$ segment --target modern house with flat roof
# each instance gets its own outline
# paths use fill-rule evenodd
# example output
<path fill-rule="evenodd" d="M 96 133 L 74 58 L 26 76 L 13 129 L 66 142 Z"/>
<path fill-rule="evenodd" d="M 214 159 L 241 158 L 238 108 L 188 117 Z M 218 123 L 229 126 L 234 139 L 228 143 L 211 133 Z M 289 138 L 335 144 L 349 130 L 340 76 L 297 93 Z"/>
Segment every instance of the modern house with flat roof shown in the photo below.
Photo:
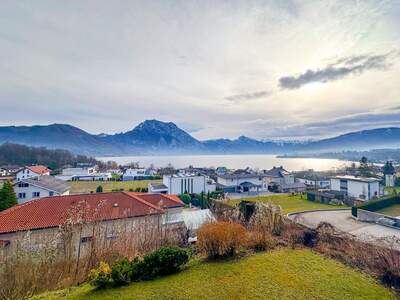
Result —
<path fill-rule="evenodd" d="M 177 195 L 186 193 L 193 194 L 208 193 L 216 190 L 216 186 L 209 177 L 200 174 L 196 174 L 178 173 L 179 174 L 167 175 L 163 175 L 163 184 L 167 189 L 167 193 Z"/>
<path fill-rule="evenodd" d="M 380 196 L 380 180 L 376 178 L 372 178 L 360 177 L 345 175 L 347 176 L 337 176 L 330 179 L 331 190 L 345 193 L 346 196 L 367 201 Z"/>
<path fill-rule="evenodd" d="M 97 168 L 90 166 L 83 166 L 79 167 L 73 167 L 65 168 L 62 170 L 62 174 L 57 176 L 57 178 L 66 181 L 105 181 L 109 180 L 113 177 L 112 176 L 111 172 L 107 172 L 103 173 L 97 172 Z"/>

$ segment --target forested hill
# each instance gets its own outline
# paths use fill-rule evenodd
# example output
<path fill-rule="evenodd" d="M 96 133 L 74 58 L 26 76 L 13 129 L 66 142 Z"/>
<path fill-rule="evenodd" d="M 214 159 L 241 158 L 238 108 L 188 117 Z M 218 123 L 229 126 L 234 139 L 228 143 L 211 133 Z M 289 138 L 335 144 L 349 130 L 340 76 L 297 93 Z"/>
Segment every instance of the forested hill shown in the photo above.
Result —
<path fill-rule="evenodd" d="M 74 165 L 77 163 L 90 163 L 99 164 L 100 162 L 93 158 L 81 155 L 75 155 L 68 151 L 59 149 L 53 150 L 46 149 L 45 147 L 31 147 L 23 145 L 6 143 L 7 144 L 0 145 L 0 165 L 20 165 L 20 166 L 36 164 L 42 164 L 48 166 L 51 170 L 56 170 L 66 165 Z"/>

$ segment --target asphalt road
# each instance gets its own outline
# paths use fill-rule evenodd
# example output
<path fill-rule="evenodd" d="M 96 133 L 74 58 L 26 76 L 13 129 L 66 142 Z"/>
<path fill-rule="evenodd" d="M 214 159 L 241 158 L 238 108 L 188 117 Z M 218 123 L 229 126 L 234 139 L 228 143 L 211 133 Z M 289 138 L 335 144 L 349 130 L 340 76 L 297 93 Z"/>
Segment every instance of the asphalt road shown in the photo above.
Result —
<path fill-rule="evenodd" d="M 374 242 L 378 239 L 384 238 L 390 240 L 400 239 L 400 230 L 388 227 L 373 223 L 369 223 L 358 221 L 352 218 L 351 211 L 346 209 L 346 210 L 315 211 L 297 213 L 289 215 L 289 218 L 309 228 L 315 228 L 322 222 L 327 222 L 334 226 L 337 230 L 348 233 L 363 241 L 367 241 Z"/>

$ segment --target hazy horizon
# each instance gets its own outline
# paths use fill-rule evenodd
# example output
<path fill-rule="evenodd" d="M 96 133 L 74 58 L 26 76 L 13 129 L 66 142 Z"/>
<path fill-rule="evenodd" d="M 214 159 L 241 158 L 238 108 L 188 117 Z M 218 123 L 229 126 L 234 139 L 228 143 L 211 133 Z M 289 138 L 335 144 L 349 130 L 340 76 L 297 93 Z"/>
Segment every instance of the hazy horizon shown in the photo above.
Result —
<path fill-rule="evenodd" d="M 146 119 L 156 119 L 175 123 L 199 140 L 219 138 L 235 138 L 242 135 L 258 139 L 285 139 L 290 140 L 317 139 L 365 129 L 400 126 L 400 0 L 372 1 L 341 0 L 335 1 L 175 1 L 171 2 L 159 1 L 95 1 L 17 1 L 4 0 L 0 12 L 0 53 L 3 58 L 0 62 L 0 106 L 5 112 L 0 119 L 0 126 L 62 123 L 72 125 L 94 134 L 105 133 L 109 134 L 128 131 Z"/>

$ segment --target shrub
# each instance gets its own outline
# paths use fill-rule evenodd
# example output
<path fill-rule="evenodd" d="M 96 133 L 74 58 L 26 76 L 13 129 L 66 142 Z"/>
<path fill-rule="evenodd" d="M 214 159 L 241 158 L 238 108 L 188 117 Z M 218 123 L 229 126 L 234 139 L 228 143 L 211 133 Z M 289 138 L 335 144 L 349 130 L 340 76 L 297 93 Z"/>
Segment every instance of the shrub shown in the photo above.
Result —
<path fill-rule="evenodd" d="M 198 231 L 198 249 L 206 254 L 210 258 L 226 257 L 236 255 L 246 244 L 246 231 L 244 227 L 240 224 L 231 222 L 225 222 L 222 221 L 206 224 L 200 227 Z"/>
<path fill-rule="evenodd" d="M 140 269 L 140 276 L 144 279 L 150 279 L 161 275 L 166 275 L 178 272 L 181 266 L 187 263 L 189 257 L 188 252 L 184 249 L 177 247 L 172 246 L 170 247 L 163 247 L 158 250 L 146 255 L 141 262 L 138 263 L 138 269 Z"/>
<path fill-rule="evenodd" d="M 111 273 L 111 277 L 115 286 L 119 286 L 129 284 L 132 279 L 132 270 L 133 272 L 132 264 L 129 260 L 125 258 L 116 262 L 112 265 Z"/>
<path fill-rule="evenodd" d="M 179 195 L 180 200 L 186 204 L 190 204 L 191 200 L 191 198 L 189 194 L 183 194 Z"/>
<path fill-rule="evenodd" d="M 103 188 L 100 184 L 96 189 L 96 193 L 102 193 L 103 192 Z"/>
<path fill-rule="evenodd" d="M 101 261 L 99 267 L 92 270 L 91 271 L 89 277 L 90 283 L 98 288 L 103 288 L 107 286 L 111 281 L 111 270 L 110 266 L 106 263 Z"/>
<path fill-rule="evenodd" d="M 249 232 L 248 235 L 248 248 L 257 251 L 264 251 L 270 249 L 272 249 L 276 247 L 277 243 L 275 239 L 271 234 L 267 234 L 262 232 L 254 231 L 256 232 Z"/>

